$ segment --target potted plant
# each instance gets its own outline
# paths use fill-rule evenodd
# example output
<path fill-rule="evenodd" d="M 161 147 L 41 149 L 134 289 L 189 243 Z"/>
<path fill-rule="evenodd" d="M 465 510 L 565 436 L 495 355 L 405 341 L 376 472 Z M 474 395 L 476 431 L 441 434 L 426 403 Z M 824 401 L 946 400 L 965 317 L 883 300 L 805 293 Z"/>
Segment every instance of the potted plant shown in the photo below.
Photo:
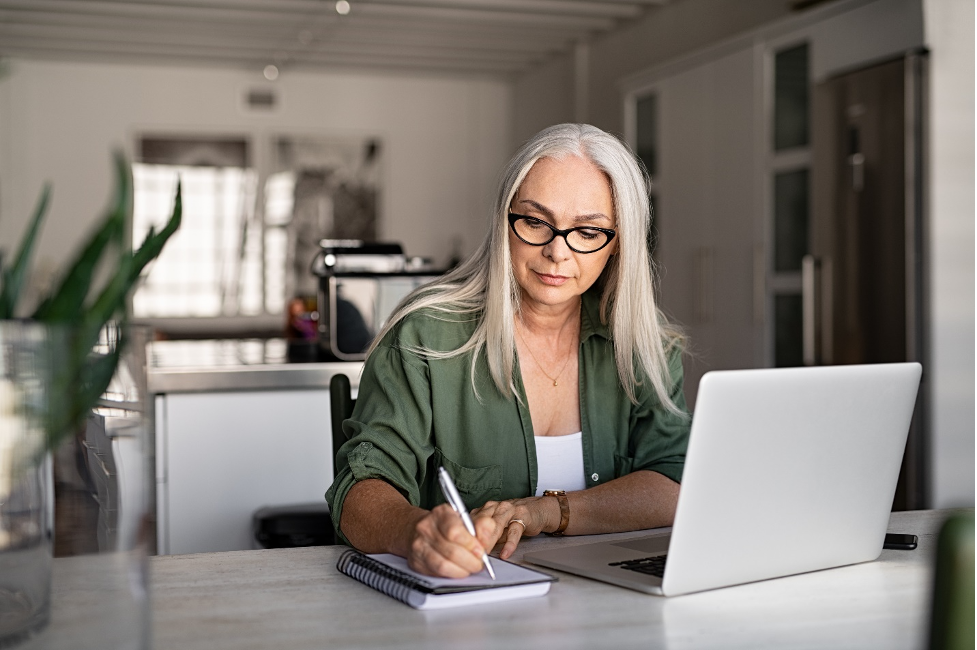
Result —
<path fill-rule="evenodd" d="M 177 186 L 172 216 L 158 233 L 152 228 L 136 251 L 125 244 L 126 229 L 132 210 L 132 178 L 128 163 L 120 153 L 114 157 L 116 188 L 108 211 L 63 271 L 49 294 L 43 297 L 27 318 L 21 318 L 20 302 L 51 194 L 45 186 L 19 247 L 11 256 L 0 254 L 0 646 L 5 647 L 42 629 L 49 617 L 53 526 L 52 452 L 82 429 L 115 374 L 128 341 L 128 299 L 146 265 L 158 256 L 166 242 L 180 226 L 182 212 L 181 188 Z"/>

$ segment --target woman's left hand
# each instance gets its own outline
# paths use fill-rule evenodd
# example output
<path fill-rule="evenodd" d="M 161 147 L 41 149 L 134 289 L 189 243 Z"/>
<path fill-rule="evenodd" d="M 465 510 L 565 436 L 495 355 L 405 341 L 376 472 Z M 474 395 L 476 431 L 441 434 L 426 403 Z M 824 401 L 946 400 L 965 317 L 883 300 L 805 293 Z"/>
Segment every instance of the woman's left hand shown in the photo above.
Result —
<path fill-rule="evenodd" d="M 508 559 L 516 549 L 522 536 L 535 536 L 548 529 L 557 527 L 549 525 L 550 510 L 546 501 L 554 501 L 558 512 L 558 504 L 555 500 L 544 497 L 532 497 L 498 502 L 490 501 L 471 512 L 477 538 L 484 548 L 491 549 L 501 542 L 503 546 L 499 554 L 500 559 Z"/>

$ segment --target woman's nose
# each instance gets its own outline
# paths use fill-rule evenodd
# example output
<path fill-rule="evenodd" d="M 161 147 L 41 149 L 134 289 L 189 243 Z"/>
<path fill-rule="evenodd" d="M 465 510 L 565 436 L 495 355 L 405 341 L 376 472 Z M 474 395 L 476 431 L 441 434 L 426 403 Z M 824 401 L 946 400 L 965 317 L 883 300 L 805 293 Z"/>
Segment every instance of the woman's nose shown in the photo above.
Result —
<path fill-rule="evenodd" d="M 544 246 L 542 251 L 543 255 L 556 262 L 564 261 L 570 258 L 573 252 L 569 247 L 564 237 L 557 235 L 554 239 Z"/>

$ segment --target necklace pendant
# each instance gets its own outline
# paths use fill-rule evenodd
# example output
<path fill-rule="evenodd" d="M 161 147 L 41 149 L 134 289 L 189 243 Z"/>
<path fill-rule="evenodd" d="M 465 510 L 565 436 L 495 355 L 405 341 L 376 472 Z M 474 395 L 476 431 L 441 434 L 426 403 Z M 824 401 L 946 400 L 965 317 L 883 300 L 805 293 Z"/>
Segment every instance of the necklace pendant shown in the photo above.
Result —
<path fill-rule="evenodd" d="M 558 381 L 556 380 L 554 380 L 553 386 L 556 387 L 558 386 Z"/>

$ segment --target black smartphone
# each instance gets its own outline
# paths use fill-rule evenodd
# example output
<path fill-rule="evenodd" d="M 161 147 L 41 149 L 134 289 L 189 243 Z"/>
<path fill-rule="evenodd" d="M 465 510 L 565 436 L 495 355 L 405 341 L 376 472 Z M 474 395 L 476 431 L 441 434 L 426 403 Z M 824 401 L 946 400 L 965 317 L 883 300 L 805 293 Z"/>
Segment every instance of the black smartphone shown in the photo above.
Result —
<path fill-rule="evenodd" d="M 883 549 L 904 550 L 913 550 L 917 548 L 918 539 L 916 535 L 906 534 L 900 534 L 886 533 L 884 540 Z"/>

